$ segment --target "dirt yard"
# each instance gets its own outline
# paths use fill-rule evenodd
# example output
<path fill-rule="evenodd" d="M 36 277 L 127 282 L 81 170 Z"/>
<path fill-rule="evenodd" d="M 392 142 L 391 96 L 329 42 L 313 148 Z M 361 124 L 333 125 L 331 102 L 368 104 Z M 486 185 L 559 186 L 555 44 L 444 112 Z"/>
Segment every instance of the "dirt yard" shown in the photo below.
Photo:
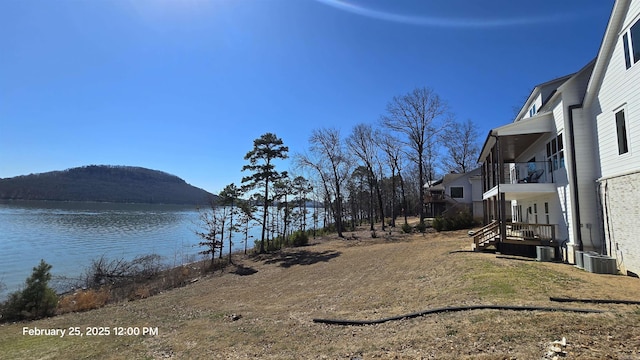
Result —
<path fill-rule="evenodd" d="M 466 232 L 438 233 L 386 236 L 378 229 L 378 238 L 372 238 L 370 232 L 346 233 L 347 239 L 330 238 L 312 241 L 313 245 L 253 258 L 236 257 L 234 266 L 184 287 L 145 299 L 113 305 L 89 312 L 68 314 L 40 321 L 0 326 L 0 357 L 4 359 L 75 359 L 92 358 L 115 359 L 248 359 L 458 359 L 462 358 L 489 359 L 640 359 L 640 307 L 635 305 L 563 303 L 550 302 L 549 297 L 565 297 L 640 300 L 640 280 L 624 276 L 594 275 L 566 264 L 534 262 L 526 259 L 469 252 L 471 241 Z M 313 318 L 361 320 L 374 320 L 442 307 L 471 305 L 537 306 L 604 310 L 596 314 L 536 311 L 479 310 L 437 314 L 367 326 L 343 326 L 314 323 Z M 37 329 L 66 329 L 66 336 L 29 335 L 27 331 Z"/>

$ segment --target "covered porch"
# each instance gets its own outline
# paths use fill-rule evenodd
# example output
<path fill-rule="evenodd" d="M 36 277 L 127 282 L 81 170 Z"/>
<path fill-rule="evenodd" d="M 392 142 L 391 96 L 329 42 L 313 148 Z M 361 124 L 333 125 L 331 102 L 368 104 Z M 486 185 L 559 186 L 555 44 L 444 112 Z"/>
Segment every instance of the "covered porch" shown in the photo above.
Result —
<path fill-rule="evenodd" d="M 556 239 L 557 225 L 537 223 L 537 219 L 530 222 L 523 222 L 511 213 L 511 200 L 530 199 L 556 193 L 557 189 L 550 162 L 535 158 L 535 154 L 555 130 L 555 124 L 552 112 L 546 112 L 491 130 L 484 144 L 479 160 L 482 164 L 483 192 L 483 202 L 485 209 L 485 226 L 474 235 L 473 250 L 480 251 L 492 246 L 501 251 L 505 249 L 521 249 L 526 252 L 535 252 L 536 246 L 551 246 L 557 248 L 562 244 Z"/>

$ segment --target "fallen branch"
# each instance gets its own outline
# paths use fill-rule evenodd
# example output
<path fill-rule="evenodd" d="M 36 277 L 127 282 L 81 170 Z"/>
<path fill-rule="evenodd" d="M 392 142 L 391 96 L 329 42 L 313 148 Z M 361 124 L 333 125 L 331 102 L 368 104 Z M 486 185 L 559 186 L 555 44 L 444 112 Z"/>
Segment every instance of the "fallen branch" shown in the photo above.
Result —
<path fill-rule="evenodd" d="M 471 306 L 447 307 L 428 310 L 387 318 L 374 320 L 351 320 L 329 319 L 313 319 L 313 323 L 321 323 L 334 325 L 353 326 L 357 326 L 379 324 L 391 321 L 395 321 L 408 319 L 441 313 L 466 311 L 475 310 L 483 310 L 487 309 L 496 310 L 523 311 L 537 311 L 560 312 L 589 313 L 602 313 L 605 311 L 590 309 L 564 308 L 543 307 L 529 306 L 512 306 L 490 305 L 473 305 Z"/>
<path fill-rule="evenodd" d="M 577 302 L 581 303 L 604 304 L 617 304 L 636 305 L 640 305 L 640 301 L 624 300 L 620 300 L 598 299 L 584 299 L 566 298 L 550 297 L 550 301 L 557 302 Z"/>

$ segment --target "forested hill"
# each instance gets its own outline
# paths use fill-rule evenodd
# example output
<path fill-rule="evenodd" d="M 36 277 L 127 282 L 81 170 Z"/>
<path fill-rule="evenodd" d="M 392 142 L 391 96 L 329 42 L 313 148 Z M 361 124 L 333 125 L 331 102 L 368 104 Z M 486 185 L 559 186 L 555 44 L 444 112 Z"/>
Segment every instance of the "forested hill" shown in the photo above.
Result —
<path fill-rule="evenodd" d="M 163 172 L 139 167 L 119 166 L 93 165 L 58 171 L 0 179 L 0 199 L 23 200 L 84 201 L 131 203 L 189 204 L 206 204 L 213 195 L 206 191 L 188 184 L 182 178 Z"/>

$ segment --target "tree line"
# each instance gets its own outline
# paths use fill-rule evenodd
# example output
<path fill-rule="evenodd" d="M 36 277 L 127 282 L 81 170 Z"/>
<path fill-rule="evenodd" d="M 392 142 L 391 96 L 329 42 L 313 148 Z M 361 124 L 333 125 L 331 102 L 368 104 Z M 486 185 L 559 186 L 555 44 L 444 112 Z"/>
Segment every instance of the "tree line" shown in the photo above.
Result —
<path fill-rule="evenodd" d="M 376 123 L 359 123 L 345 136 L 336 128 L 320 128 L 312 131 L 307 149 L 293 154 L 293 169 L 298 175 L 276 169 L 276 161 L 289 158 L 289 149 L 276 134 L 266 133 L 254 140 L 253 147 L 243 158 L 248 162 L 241 170 L 248 175 L 243 177 L 241 185 L 229 184 L 219 195 L 218 201 L 212 202 L 210 210 L 201 212 L 202 231 L 197 234 L 202 238 L 203 254 L 222 257 L 222 249 L 226 240 L 231 253 L 232 233 L 243 231 L 246 252 L 249 226 L 261 226 L 261 236 L 255 244 L 260 254 L 275 246 L 306 243 L 309 231 L 316 231 L 320 228 L 334 230 L 342 238 L 345 232 L 367 222 L 373 232 L 378 224 L 383 231 L 389 226 L 395 227 L 397 218 L 403 219 L 406 228 L 408 216 L 419 216 L 420 224 L 424 225 L 425 213 L 423 204 L 425 185 L 447 172 L 468 172 L 476 166 L 479 149 L 477 126 L 470 120 L 459 122 L 454 119 L 446 102 L 431 88 L 417 88 L 409 93 L 392 98 L 387 105 L 386 111 Z M 313 226 L 309 230 L 306 222 L 309 214 L 308 203 L 322 204 L 319 211 L 314 205 Z"/>
<path fill-rule="evenodd" d="M 0 199 L 19 200 L 81 201 L 90 201 L 124 203 L 176 204 L 204 204 L 212 194 L 188 184 L 182 178 L 163 172 L 139 167 L 98 165 L 90 165 L 65 170 L 0 179 Z"/>

